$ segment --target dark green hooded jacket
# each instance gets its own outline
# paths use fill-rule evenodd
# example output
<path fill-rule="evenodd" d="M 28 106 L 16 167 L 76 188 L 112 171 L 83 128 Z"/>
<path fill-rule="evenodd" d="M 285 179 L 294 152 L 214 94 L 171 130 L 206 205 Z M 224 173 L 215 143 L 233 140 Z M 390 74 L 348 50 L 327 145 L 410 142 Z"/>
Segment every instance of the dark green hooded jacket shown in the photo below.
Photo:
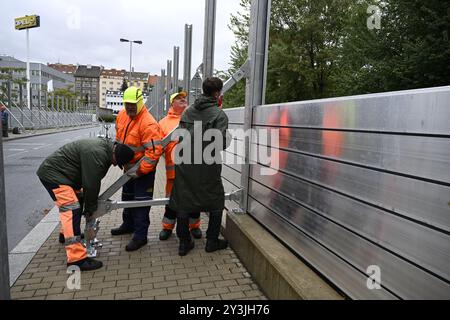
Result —
<path fill-rule="evenodd" d="M 113 142 L 107 140 L 96 138 L 98 139 L 86 139 L 80 140 L 66 144 L 44 160 L 37 172 L 38 177 L 43 181 L 60 185 L 66 185 L 71 187 L 76 190 L 83 189 L 85 208 L 85 212 L 92 213 L 97 210 L 97 203 L 101 185 L 101 181 L 107 173 L 112 163 L 113 147 Z"/>
<path fill-rule="evenodd" d="M 185 157 L 183 145 L 190 144 L 190 153 L 187 157 L 191 160 L 190 164 L 183 163 L 175 165 L 175 179 L 169 206 L 173 210 L 181 213 L 204 212 L 209 212 L 224 209 L 224 188 L 222 183 L 221 174 L 222 166 L 221 161 L 208 165 L 200 154 L 201 164 L 194 164 L 195 157 L 194 154 L 194 141 L 201 134 L 197 130 L 194 134 L 194 122 L 201 121 L 202 125 L 201 131 L 202 137 L 207 129 L 217 129 L 221 132 L 222 148 L 219 152 L 227 148 L 229 142 L 229 136 L 227 136 L 228 122 L 228 118 L 224 112 L 219 107 L 216 99 L 202 95 L 195 101 L 194 105 L 186 110 L 182 116 L 180 123 L 180 128 L 189 131 L 191 138 L 189 143 L 184 137 L 176 147 L 174 156 L 176 163 L 179 163 L 181 157 Z M 202 154 L 211 142 L 211 141 L 201 143 L 201 150 Z"/>

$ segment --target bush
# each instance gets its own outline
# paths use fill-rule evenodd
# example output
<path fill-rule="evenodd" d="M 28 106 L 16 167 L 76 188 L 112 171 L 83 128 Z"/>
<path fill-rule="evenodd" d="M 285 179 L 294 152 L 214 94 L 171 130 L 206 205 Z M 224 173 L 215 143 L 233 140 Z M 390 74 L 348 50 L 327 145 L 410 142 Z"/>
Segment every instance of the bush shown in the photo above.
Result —
<path fill-rule="evenodd" d="M 116 115 L 104 115 L 99 117 L 99 121 L 101 121 L 109 123 L 114 123 L 116 120 Z"/>

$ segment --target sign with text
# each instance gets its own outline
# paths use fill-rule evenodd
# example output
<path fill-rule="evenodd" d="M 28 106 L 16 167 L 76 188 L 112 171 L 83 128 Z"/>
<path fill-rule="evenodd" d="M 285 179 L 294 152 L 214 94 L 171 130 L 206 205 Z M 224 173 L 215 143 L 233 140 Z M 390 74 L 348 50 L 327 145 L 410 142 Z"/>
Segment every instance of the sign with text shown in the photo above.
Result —
<path fill-rule="evenodd" d="M 15 20 L 15 29 L 18 30 L 28 29 L 33 28 L 40 27 L 40 16 L 36 15 L 30 15 L 32 16 L 28 16 L 17 18 Z"/>

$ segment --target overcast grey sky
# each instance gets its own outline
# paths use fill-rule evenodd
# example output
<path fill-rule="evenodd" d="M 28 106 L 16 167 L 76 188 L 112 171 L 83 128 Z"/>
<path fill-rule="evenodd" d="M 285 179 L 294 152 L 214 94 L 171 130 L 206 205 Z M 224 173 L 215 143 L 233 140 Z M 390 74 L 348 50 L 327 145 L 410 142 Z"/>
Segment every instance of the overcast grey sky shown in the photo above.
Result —
<path fill-rule="evenodd" d="M 173 59 L 173 46 L 180 46 L 180 75 L 182 75 L 184 47 L 184 27 L 186 23 L 193 24 L 193 48 L 192 67 L 193 73 L 202 60 L 203 34 L 205 6 L 205 0 L 38 0 L 1 0 L 0 5 L 0 54 L 12 55 L 19 59 L 26 60 L 26 30 L 19 31 L 14 29 L 14 18 L 35 14 L 41 16 L 41 28 L 30 29 L 30 39 L 31 47 L 30 60 L 34 62 L 51 63 L 59 62 L 63 63 L 103 65 L 107 68 L 115 68 L 129 70 L 129 44 L 119 42 L 120 38 L 142 40 L 144 45 L 133 44 L 133 66 L 136 71 L 149 72 L 153 74 L 159 74 L 162 68 L 166 69 L 167 59 Z M 229 68 L 230 49 L 235 40 L 234 35 L 228 28 L 231 13 L 237 13 L 240 9 L 239 0 L 217 0 L 215 68 L 221 70 Z"/>

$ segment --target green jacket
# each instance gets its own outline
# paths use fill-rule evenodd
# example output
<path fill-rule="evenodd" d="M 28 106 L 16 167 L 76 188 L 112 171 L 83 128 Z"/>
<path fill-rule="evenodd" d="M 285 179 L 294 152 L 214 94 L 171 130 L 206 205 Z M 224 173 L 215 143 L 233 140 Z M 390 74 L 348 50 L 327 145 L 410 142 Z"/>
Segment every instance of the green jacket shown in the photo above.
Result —
<path fill-rule="evenodd" d="M 222 167 L 221 162 L 213 164 L 206 164 L 202 156 L 202 164 L 194 164 L 194 142 L 195 138 L 194 129 L 194 121 L 202 121 L 202 135 L 209 129 L 216 129 L 220 130 L 223 140 L 223 149 L 227 148 L 227 141 L 228 118 L 224 112 L 219 108 L 216 100 L 203 95 L 195 101 L 194 105 L 186 110 L 183 114 L 180 123 L 180 128 L 188 130 L 191 136 L 190 147 L 191 154 L 187 155 L 191 160 L 191 164 L 184 163 L 175 166 L 175 179 L 169 206 L 173 210 L 180 213 L 203 212 L 209 212 L 224 209 L 224 188 L 222 182 L 221 175 Z M 175 156 L 175 161 L 180 162 L 178 155 L 183 157 L 185 141 L 181 141 L 176 147 Z M 202 142 L 202 155 L 206 148 L 211 142 Z"/>
<path fill-rule="evenodd" d="M 83 188 L 85 208 L 85 212 L 92 213 L 97 210 L 97 203 L 101 185 L 101 181 L 107 173 L 112 163 L 113 142 L 98 138 L 96 139 L 84 139 L 69 143 L 65 145 L 46 158 L 37 171 L 37 175 L 41 180 L 59 185 L 66 185 L 71 187 L 76 190 Z"/>

